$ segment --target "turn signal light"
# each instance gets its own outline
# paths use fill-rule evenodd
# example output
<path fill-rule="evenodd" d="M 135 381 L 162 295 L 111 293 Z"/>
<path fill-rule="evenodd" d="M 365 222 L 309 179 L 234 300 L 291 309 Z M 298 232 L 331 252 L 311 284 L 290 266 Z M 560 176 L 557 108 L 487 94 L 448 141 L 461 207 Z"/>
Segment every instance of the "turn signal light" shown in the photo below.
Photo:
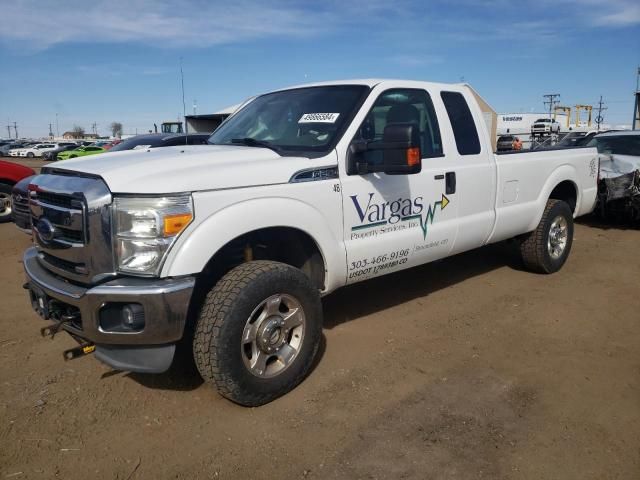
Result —
<path fill-rule="evenodd" d="M 420 165 L 420 148 L 416 147 L 411 148 L 407 149 L 406 154 L 407 165 L 411 167 L 412 167 Z"/>
<path fill-rule="evenodd" d="M 163 220 L 164 234 L 166 236 L 172 236 L 180 233 L 191 221 L 194 215 L 190 214 L 177 214 L 175 215 L 171 215 L 165 216 Z"/>

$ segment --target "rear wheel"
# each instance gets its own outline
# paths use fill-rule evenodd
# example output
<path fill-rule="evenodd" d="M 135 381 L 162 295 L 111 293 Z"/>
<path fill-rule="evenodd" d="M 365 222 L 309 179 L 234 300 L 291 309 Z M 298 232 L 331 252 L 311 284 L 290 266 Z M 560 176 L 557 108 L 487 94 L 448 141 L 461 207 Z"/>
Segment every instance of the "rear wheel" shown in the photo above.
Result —
<path fill-rule="evenodd" d="M 286 264 L 270 261 L 253 261 L 238 266 L 225 275 L 207 295 L 196 325 L 193 346 L 196 365 L 203 378 L 213 384 L 221 395 L 241 405 L 256 406 L 267 403 L 287 393 L 300 383 L 308 373 L 319 346 L 322 324 L 322 309 L 318 292 L 303 272 Z"/>
<path fill-rule="evenodd" d="M 11 212 L 12 214 L 11 202 L 12 186 L 4 183 L 0 183 L 0 223 L 10 222 L 12 219 Z"/>
<path fill-rule="evenodd" d="M 572 244 L 574 227 L 572 211 L 566 202 L 559 200 L 549 199 L 541 219 L 536 229 L 523 239 L 520 246 L 521 255 L 526 268 L 534 272 L 550 274 L 560 270 L 566 261 L 570 252 Z"/>

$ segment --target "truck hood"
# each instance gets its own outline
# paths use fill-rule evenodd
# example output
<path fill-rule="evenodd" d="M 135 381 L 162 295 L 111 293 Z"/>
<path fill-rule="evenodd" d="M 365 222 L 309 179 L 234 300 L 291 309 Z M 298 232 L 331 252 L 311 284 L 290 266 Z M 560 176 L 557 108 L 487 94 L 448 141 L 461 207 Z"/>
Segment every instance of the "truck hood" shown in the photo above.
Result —
<path fill-rule="evenodd" d="M 113 193 L 160 194 L 176 192 L 198 191 L 286 183 L 298 171 L 313 167 L 316 161 L 303 157 L 282 157 L 270 149 L 254 147 L 213 145 L 194 145 L 145 149 L 105 153 L 54 163 L 50 168 L 97 175 L 103 178 Z"/>

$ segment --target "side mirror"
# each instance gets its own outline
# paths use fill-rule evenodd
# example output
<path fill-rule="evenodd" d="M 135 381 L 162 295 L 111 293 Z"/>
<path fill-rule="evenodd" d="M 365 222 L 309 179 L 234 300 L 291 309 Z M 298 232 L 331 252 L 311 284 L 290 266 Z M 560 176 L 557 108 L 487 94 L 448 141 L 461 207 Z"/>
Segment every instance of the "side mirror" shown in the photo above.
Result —
<path fill-rule="evenodd" d="M 368 142 L 361 140 L 354 141 L 350 146 L 348 158 L 347 173 L 351 175 L 356 174 L 363 175 L 368 173 L 381 172 L 389 174 L 413 174 L 421 172 L 421 154 L 419 132 L 414 125 L 403 123 L 389 123 L 385 128 L 382 141 L 374 141 Z"/>

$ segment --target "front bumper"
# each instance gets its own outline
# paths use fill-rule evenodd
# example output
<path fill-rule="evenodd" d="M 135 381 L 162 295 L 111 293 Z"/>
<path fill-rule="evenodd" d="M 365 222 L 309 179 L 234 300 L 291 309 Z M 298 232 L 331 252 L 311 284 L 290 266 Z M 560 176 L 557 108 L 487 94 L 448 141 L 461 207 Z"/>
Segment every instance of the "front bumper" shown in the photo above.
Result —
<path fill-rule="evenodd" d="M 41 291 L 54 302 L 77 310 L 79 314 L 79 321 L 65 322 L 62 328 L 73 335 L 97 344 L 96 354 L 101 360 L 115 368 L 136 371 L 162 371 L 167 369 L 173 356 L 174 343 L 182 338 L 187 316 L 188 309 L 195 282 L 195 277 L 185 277 L 169 279 L 149 279 L 128 277 L 118 278 L 96 286 L 87 288 L 70 283 L 51 273 L 40 265 L 36 248 L 32 247 L 25 252 L 23 260 L 33 308 L 38 311 L 38 303 L 31 292 L 35 289 Z M 116 332 L 103 330 L 100 325 L 100 310 L 109 303 L 138 303 L 144 308 L 145 324 L 142 330 L 134 332 Z M 131 359 L 146 351 L 156 351 L 163 347 L 171 347 L 169 362 L 164 369 L 165 357 L 161 366 L 136 365 L 136 361 Z M 126 361 L 116 352 L 125 352 Z M 143 355 L 147 360 L 150 355 Z"/>

